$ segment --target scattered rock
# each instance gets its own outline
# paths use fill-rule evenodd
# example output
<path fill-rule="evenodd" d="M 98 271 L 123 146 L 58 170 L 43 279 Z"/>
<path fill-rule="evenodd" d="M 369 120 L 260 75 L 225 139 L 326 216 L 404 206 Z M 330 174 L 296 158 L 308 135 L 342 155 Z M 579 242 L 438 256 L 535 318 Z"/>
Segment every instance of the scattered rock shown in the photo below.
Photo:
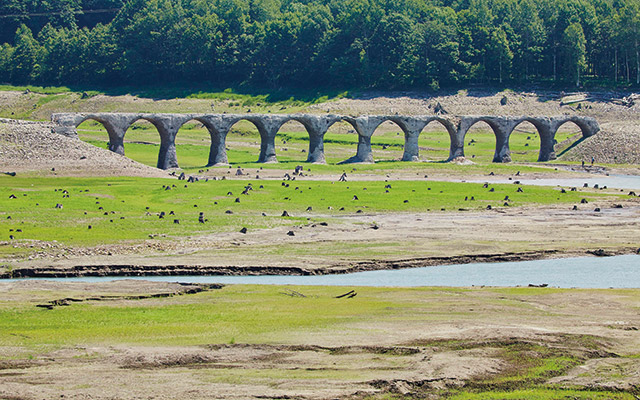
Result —
<path fill-rule="evenodd" d="M 588 251 L 587 252 L 587 253 L 600 257 L 606 257 L 613 256 L 613 254 L 604 250 L 605 249 L 596 249 L 598 250 Z"/>

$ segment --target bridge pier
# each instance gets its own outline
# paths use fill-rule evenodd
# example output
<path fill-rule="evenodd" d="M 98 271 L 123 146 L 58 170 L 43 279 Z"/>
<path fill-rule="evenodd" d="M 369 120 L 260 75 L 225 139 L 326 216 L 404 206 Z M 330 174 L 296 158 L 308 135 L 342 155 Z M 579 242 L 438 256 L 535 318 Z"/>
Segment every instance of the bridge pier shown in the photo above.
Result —
<path fill-rule="evenodd" d="M 315 131 L 308 130 L 309 137 L 309 141 L 308 156 L 306 162 L 311 163 L 322 164 L 326 164 L 324 149 L 324 136 L 326 133 L 326 131 L 314 130 Z"/>
<path fill-rule="evenodd" d="M 108 149 L 111 151 L 124 156 L 125 155 L 124 142 L 124 132 L 121 132 L 123 133 L 117 135 L 113 135 L 109 132 L 109 142 Z"/>
<path fill-rule="evenodd" d="M 124 137 L 131 124 L 137 119 L 137 115 L 132 115 L 116 115 L 115 118 L 105 118 L 104 116 L 98 115 L 92 118 L 103 125 L 107 131 L 109 136 L 109 150 L 122 155 L 125 155 L 124 142 Z"/>
<path fill-rule="evenodd" d="M 153 124 L 158 131 L 161 141 L 158 157 L 157 168 L 161 169 L 165 169 L 179 168 L 177 158 L 175 142 L 176 136 L 181 126 L 186 122 L 193 118 L 189 115 L 182 116 L 178 115 L 152 115 L 143 117 Z"/>
<path fill-rule="evenodd" d="M 358 118 L 348 117 L 344 117 L 344 120 L 350 123 L 355 129 L 358 134 L 358 142 L 356 155 L 344 161 L 340 162 L 340 164 L 351 163 L 372 163 L 374 162 L 371 145 L 371 138 L 376 128 L 385 120 L 383 117 L 373 116 L 363 116 Z"/>
<path fill-rule="evenodd" d="M 408 131 L 404 133 L 405 139 L 404 150 L 403 155 L 401 161 L 419 161 L 419 139 L 420 131 Z"/>
<path fill-rule="evenodd" d="M 197 120 L 203 123 L 207 129 L 210 135 L 211 141 L 207 166 L 228 165 L 228 160 L 226 150 L 226 138 L 231 128 L 237 121 L 237 119 L 231 119 L 218 115 L 211 115 L 197 118 Z"/>
<path fill-rule="evenodd" d="M 289 118 L 285 115 L 254 115 L 243 118 L 255 123 L 261 137 L 260 152 L 258 160 L 259 163 L 276 163 L 278 162 L 275 149 L 275 138 L 279 129 Z"/>
<path fill-rule="evenodd" d="M 521 121 L 510 118 L 493 118 L 493 121 L 491 125 L 493 131 L 496 137 L 496 143 L 493 161 L 495 163 L 507 163 L 512 161 L 509 143 L 511 134 L 515 128 Z"/>
<path fill-rule="evenodd" d="M 324 137 L 329 128 L 335 123 L 343 119 L 342 117 L 333 115 L 320 116 L 310 115 L 295 116 L 295 120 L 303 124 L 309 136 L 308 156 L 306 162 L 320 164 L 326 164 L 324 149 Z"/>
<path fill-rule="evenodd" d="M 462 117 L 457 123 L 455 129 L 455 133 L 452 135 L 450 135 L 451 140 L 450 147 L 450 153 L 449 157 L 447 161 L 451 161 L 457 158 L 461 157 L 465 157 L 464 147 L 464 143 L 465 137 L 468 131 L 473 124 L 477 122 L 476 118 L 470 117 Z"/>
<path fill-rule="evenodd" d="M 402 129 L 405 138 L 403 154 L 401 160 L 404 161 L 419 161 L 419 145 L 418 143 L 420 134 L 428 122 L 424 118 L 393 116 L 388 119 L 392 121 L 398 125 Z"/>
<path fill-rule="evenodd" d="M 540 139 L 540 148 L 538 157 L 538 161 L 548 161 L 556 159 L 555 148 L 555 135 L 560 125 L 554 126 L 553 121 L 546 121 L 536 126 Z"/>
<path fill-rule="evenodd" d="M 208 161 L 207 166 L 228 165 L 228 159 L 226 151 L 226 137 L 228 133 L 228 130 L 211 130 L 210 128 L 209 132 L 211 139 L 210 149 Z"/>

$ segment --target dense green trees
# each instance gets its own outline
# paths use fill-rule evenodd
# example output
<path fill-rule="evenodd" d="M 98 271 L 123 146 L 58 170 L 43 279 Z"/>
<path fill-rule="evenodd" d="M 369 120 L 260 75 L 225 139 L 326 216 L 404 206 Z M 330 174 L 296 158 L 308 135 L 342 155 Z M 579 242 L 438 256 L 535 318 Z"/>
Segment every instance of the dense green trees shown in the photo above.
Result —
<path fill-rule="evenodd" d="M 244 83 L 267 88 L 292 87 L 374 87 L 387 88 L 438 87 L 471 82 L 485 83 L 554 81 L 580 85 L 583 76 L 609 82 L 640 84 L 640 0 L 54 0 L 4 0 L 0 7 L 0 81 L 13 83 L 119 85 L 182 82 L 206 83 L 227 87 Z"/>

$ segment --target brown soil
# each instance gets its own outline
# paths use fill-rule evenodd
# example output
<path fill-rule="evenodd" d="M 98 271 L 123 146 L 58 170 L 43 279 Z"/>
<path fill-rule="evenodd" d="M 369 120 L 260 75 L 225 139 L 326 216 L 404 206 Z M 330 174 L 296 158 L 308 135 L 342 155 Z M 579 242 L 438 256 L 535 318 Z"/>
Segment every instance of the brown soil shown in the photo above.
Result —
<path fill-rule="evenodd" d="M 0 398 L 15 399 L 67 398 L 78 399 L 150 398 L 159 399 L 236 399 L 285 398 L 308 399 L 346 398 L 359 399 L 367 394 L 386 393 L 403 394 L 412 397 L 437 398 L 438 390 L 465 387 L 501 389 L 495 384 L 488 384 L 493 377 L 518 376 L 523 364 L 544 356 L 544 351 L 577 359 L 577 366 L 556 377 L 542 378 L 539 383 L 551 382 L 570 387 L 577 385 L 597 390 L 622 390 L 634 393 L 640 362 L 635 356 L 640 342 L 640 316 L 634 311 L 637 304 L 637 290 L 567 290 L 550 292 L 546 289 L 530 289 L 526 292 L 502 291 L 491 288 L 475 288 L 465 292 L 444 288 L 414 300 L 430 304 L 428 314 L 400 313 L 390 320 L 373 319 L 354 323 L 349 321 L 320 332 L 289 332 L 275 344 L 247 343 L 235 344 L 204 344 L 197 346 L 145 346 L 122 343 L 107 344 L 81 343 L 54 350 L 12 349 L 0 346 Z M 106 283 L 30 282 L 0 282 L 4 303 L 23 302 L 34 292 L 40 297 L 32 302 L 53 298 L 61 292 L 140 296 L 181 290 L 177 284 L 139 281 L 122 281 Z M 138 299 L 120 299 L 120 306 L 135 306 Z M 416 296 L 409 290 L 393 296 Z M 157 298 L 157 306 L 169 300 Z"/>

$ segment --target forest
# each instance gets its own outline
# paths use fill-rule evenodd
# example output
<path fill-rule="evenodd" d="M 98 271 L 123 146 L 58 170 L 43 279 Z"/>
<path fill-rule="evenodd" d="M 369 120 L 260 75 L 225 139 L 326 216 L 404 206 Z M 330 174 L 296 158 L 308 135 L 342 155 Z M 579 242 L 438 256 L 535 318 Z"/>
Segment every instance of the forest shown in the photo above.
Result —
<path fill-rule="evenodd" d="M 467 84 L 546 84 L 573 87 L 585 84 L 627 87 L 640 84 L 640 0 L 4 0 L 0 6 L 0 82 L 16 84 L 81 85 L 105 87 L 180 83 L 205 84 L 223 88 L 244 85 L 269 89 L 290 88 L 371 88 L 390 89 L 423 88 L 437 89 Z"/>

